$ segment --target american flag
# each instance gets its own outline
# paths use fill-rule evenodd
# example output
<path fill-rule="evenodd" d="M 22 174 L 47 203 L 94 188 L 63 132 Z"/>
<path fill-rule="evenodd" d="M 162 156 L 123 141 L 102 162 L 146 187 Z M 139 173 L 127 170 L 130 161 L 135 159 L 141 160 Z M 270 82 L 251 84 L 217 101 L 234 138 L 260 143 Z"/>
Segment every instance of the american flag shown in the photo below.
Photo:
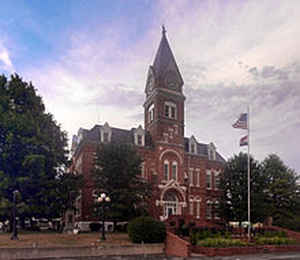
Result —
<path fill-rule="evenodd" d="M 244 146 L 248 145 L 248 135 L 245 136 L 240 139 L 240 146 Z"/>
<path fill-rule="evenodd" d="M 235 128 L 247 129 L 248 128 L 247 123 L 248 114 L 246 113 L 242 113 L 239 118 L 232 126 Z"/>

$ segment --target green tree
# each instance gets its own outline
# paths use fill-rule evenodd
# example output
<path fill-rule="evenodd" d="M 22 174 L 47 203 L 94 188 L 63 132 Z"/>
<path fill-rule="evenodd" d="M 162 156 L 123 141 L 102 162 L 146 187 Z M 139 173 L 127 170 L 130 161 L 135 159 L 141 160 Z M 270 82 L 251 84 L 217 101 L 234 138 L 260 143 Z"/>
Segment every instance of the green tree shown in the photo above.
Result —
<path fill-rule="evenodd" d="M 57 216 L 61 210 L 58 204 L 59 188 L 61 177 L 65 174 L 65 170 L 68 163 L 67 137 L 65 132 L 63 132 L 50 113 L 46 113 L 42 98 L 36 94 L 36 90 L 31 83 L 24 82 L 18 75 L 13 75 L 9 80 L 4 76 L 0 76 L 0 199 L 0 216 L 5 219 L 10 215 L 9 210 L 12 206 L 13 191 L 17 189 L 20 193 L 20 197 L 18 207 L 22 218 L 29 217 L 48 217 Z"/>
<path fill-rule="evenodd" d="M 226 221 L 247 221 L 248 217 L 248 179 L 247 175 L 248 167 L 248 156 L 244 153 L 240 153 L 227 161 L 222 175 L 220 181 L 220 186 L 222 193 L 220 200 L 219 211 L 220 216 Z M 264 196 L 265 179 L 260 173 L 260 166 L 258 162 L 251 157 L 250 158 L 251 180 L 251 222 L 262 222 L 266 217 Z"/>
<path fill-rule="evenodd" d="M 262 163 L 262 174 L 265 178 L 266 184 L 264 192 L 265 192 L 265 200 L 267 205 L 268 213 L 273 219 L 273 223 L 276 225 L 288 227 L 293 227 L 296 222 L 297 216 L 300 212 L 300 199 L 299 186 L 297 183 L 298 177 L 294 170 L 289 169 L 276 154 L 270 154 Z"/>
<path fill-rule="evenodd" d="M 95 186 L 99 194 L 103 192 L 107 193 L 111 199 L 111 203 L 109 214 L 109 218 L 115 221 L 127 220 L 141 214 L 146 208 L 145 201 L 148 201 L 151 191 L 151 187 L 141 176 L 141 165 L 142 161 L 134 146 L 127 144 L 118 144 L 111 143 L 107 144 L 101 144 L 97 149 L 95 163 L 95 169 L 94 174 Z"/>

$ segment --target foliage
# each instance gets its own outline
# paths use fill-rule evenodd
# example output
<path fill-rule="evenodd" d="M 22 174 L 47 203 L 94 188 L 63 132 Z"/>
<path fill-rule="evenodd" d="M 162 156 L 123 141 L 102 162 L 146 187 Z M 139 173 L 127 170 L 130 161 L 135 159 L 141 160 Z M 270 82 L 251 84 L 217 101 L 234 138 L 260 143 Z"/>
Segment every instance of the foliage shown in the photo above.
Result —
<path fill-rule="evenodd" d="M 280 231 L 264 228 L 260 228 L 256 230 L 255 231 L 255 236 L 260 237 L 258 236 L 267 237 L 287 237 L 287 236 L 286 232 L 282 231 Z"/>
<path fill-rule="evenodd" d="M 93 232 L 98 232 L 102 226 L 102 224 L 95 222 L 93 222 L 89 224 L 90 230 Z"/>
<path fill-rule="evenodd" d="M 290 228 L 296 223 L 296 219 L 300 212 L 300 191 L 299 186 L 297 183 L 298 177 L 295 172 L 287 167 L 281 160 L 277 155 L 273 154 L 267 157 L 262 163 L 262 174 L 264 177 L 266 183 L 264 191 L 268 214 L 273 217 L 273 224 L 276 225 Z"/>
<path fill-rule="evenodd" d="M 141 159 L 133 145 L 109 143 L 110 144 L 102 144 L 97 148 L 94 175 L 95 185 L 99 193 L 104 192 L 108 194 L 111 198 L 110 209 L 107 216 L 112 220 L 119 221 L 126 221 L 140 215 L 144 215 L 146 214 L 145 210 L 147 205 L 145 203 L 149 198 L 151 194 L 151 186 L 140 176 L 141 172 Z"/>
<path fill-rule="evenodd" d="M 259 237 L 255 238 L 255 243 L 258 245 L 283 245 L 294 244 L 295 242 L 296 241 L 289 238 L 283 237 L 274 236 L 272 237 Z"/>
<path fill-rule="evenodd" d="M 195 245 L 198 242 L 196 241 L 204 240 L 208 238 L 220 238 L 231 239 L 231 233 L 228 231 L 224 229 L 214 228 L 200 227 L 197 228 L 193 228 L 190 233 L 190 237 L 191 243 Z"/>
<path fill-rule="evenodd" d="M 223 192 L 220 199 L 219 212 L 220 217 L 227 221 L 237 221 L 241 222 L 247 220 L 248 198 L 248 189 L 247 166 L 248 156 L 244 153 L 240 153 L 227 161 L 225 168 L 220 180 L 220 187 Z M 261 222 L 265 219 L 267 212 L 265 211 L 266 203 L 264 200 L 265 178 L 261 174 L 261 168 L 258 162 L 251 157 L 250 156 L 251 179 L 251 220 L 254 222 Z"/>
<path fill-rule="evenodd" d="M 49 218 L 58 216 L 61 211 L 61 206 L 59 184 L 68 164 L 67 155 L 67 137 L 50 113 L 46 113 L 42 98 L 36 94 L 36 90 L 31 83 L 24 82 L 18 75 L 13 75 L 9 80 L 4 76 L 0 76 L 0 218 L 5 219 L 10 217 L 10 211 L 12 207 L 13 195 L 14 190 L 19 190 L 18 203 L 18 215 L 23 219 L 34 216 L 38 218 L 44 217 Z"/>
<path fill-rule="evenodd" d="M 150 217 L 140 217 L 131 221 L 128 226 L 128 234 L 130 239 L 135 243 L 160 243 L 164 241 L 166 236 L 166 228 L 164 223 L 162 222 L 157 221 Z"/>
<path fill-rule="evenodd" d="M 240 240 L 238 239 L 234 239 L 216 238 L 207 238 L 203 240 L 199 240 L 197 243 L 197 245 L 205 247 L 213 247 L 217 248 L 232 247 L 243 247 L 248 245 L 248 243 Z"/>

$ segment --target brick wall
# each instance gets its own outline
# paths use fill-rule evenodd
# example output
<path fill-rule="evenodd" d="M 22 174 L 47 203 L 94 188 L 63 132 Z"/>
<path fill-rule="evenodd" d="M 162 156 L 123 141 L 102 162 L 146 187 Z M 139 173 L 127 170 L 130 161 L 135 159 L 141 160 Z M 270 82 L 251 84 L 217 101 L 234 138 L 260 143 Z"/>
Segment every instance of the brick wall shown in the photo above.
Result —
<path fill-rule="evenodd" d="M 180 238 L 174 234 L 170 232 L 167 232 L 167 234 L 165 242 L 165 254 L 168 256 L 172 256 L 189 257 L 190 255 L 190 243 Z"/>

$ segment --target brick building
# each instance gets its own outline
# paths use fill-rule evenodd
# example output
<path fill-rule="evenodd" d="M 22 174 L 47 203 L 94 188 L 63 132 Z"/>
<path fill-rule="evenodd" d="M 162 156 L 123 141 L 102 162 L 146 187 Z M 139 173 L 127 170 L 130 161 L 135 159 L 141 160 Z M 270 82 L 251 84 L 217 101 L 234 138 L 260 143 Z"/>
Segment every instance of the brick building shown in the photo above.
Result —
<path fill-rule="evenodd" d="M 144 128 L 140 126 L 127 130 L 112 127 L 107 122 L 103 125 L 96 125 L 90 130 L 80 128 L 77 136 L 73 136 L 72 149 L 73 163 L 70 169 L 84 175 L 86 182 L 85 186 L 76 202 L 77 209 L 75 219 L 84 222 L 93 221 L 92 210 L 94 188 L 90 175 L 93 168 L 93 163 L 96 147 L 99 143 L 111 142 L 135 144 L 143 160 L 141 176 L 153 184 L 153 191 L 151 213 L 156 219 L 165 220 L 170 216 L 184 216 L 199 224 L 213 223 L 219 219 L 214 209 L 218 204 L 219 189 L 218 191 L 219 176 L 225 161 L 217 151 L 213 143 L 206 144 L 198 142 L 194 136 L 184 137 L 185 113 L 185 97 L 183 93 L 183 80 L 169 45 L 164 28 L 163 28 L 161 41 L 153 65 L 149 66 L 145 90 L 144 115 Z"/>

